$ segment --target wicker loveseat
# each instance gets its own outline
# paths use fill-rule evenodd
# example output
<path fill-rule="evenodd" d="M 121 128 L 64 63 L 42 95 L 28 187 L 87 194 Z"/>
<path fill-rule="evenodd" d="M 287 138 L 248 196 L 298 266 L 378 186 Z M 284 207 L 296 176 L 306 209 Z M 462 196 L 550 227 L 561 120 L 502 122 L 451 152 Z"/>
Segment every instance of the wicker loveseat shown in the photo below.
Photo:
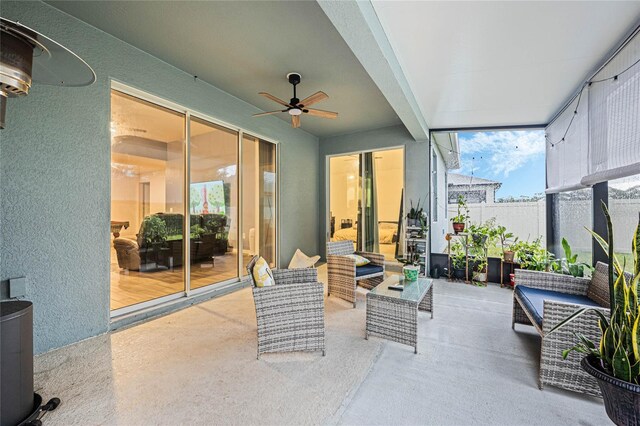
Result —
<path fill-rule="evenodd" d="M 598 261 L 591 279 L 574 277 L 567 275 L 517 269 L 515 273 L 515 286 L 513 297 L 512 329 L 517 324 L 532 325 L 542 337 L 539 376 L 539 386 L 541 390 L 545 384 L 595 396 L 601 396 L 597 382 L 580 367 L 581 354 L 572 351 L 566 360 L 562 360 L 562 351 L 571 347 L 576 343 L 575 333 L 581 334 L 594 341 L 599 341 L 601 333 L 597 325 L 597 314 L 588 312 L 549 335 L 554 326 L 580 308 L 592 307 L 600 310 L 609 317 L 609 291 L 607 265 Z"/>
<path fill-rule="evenodd" d="M 327 242 L 328 295 L 333 294 L 343 299 L 352 303 L 354 308 L 356 307 L 356 286 L 358 285 L 369 290 L 375 287 L 383 281 L 385 272 L 384 255 L 376 253 L 364 252 L 354 252 L 354 241 Z M 357 254 L 366 258 L 371 262 L 368 265 L 356 267 L 354 260 L 345 256 L 350 254 Z"/>
<path fill-rule="evenodd" d="M 256 310 L 257 324 L 257 337 L 258 341 L 257 354 L 259 360 L 261 353 L 296 351 L 321 351 L 325 355 L 324 294 L 324 288 L 317 278 L 317 269 L 313 268 L 303 269 L 273 269 L 273 274 L 275 285 L 266 287 L 256 287 L 252 272 L 258 256 L 254 256 L 246 267 L 253 286 L 252 290 Z"/>

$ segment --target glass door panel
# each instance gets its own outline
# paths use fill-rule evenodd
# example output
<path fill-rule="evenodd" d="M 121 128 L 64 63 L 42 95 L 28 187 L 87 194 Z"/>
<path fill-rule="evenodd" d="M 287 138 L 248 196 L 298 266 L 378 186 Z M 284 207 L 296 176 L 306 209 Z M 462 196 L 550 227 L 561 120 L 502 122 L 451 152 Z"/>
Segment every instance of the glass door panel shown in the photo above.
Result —
<path fill-rule="evenodd" d="M 118 309 L 184 291 L 183 254 L 184 177 L 185 115 L 113 90 L 111 94 L 111 230 L 113 237 L 110 254 L 111 264 L 111 310 Z"/>
<path fill-rule="evenodd" d="M 276 145 L 249 135 L 243 135 L 242 146 L 242 210 L 242 231 L 243 263 L 242 274 L 246 275 L 246 266 L 252 257 L 256 255 L 262 256 L 272 268 L 276 266 L 276 165 Z"/>
<path fill-rule="evenodd" d="M 404 148 L 379 151 L 364 154 L 365 160 L 364 164 L 365 182 L 364 198 L 365 250 L 383 254 L 386 260 L 395 260 L 398 250 L 401 208 L 404 180 Z"/>
<path fill-rule="evenodd" d="M 362 186 L 361 173 L 361 155 L 357 154 L 329 157 L 329 211 L 330 215 L 329 230 L 329 241 L 352 241 L 356 250 L 361 246 L 362 236 L 358 225 L 361 214 L 361 190 Z"/>
<path fill-rule="evenodd" d="M 190 230 L 190 288 L 194 289 L 238 277 L 238 193 L 237 174 L 238 152 L 238 133 L 194 117 L 190 121 L 190 184 L 189 188 Z"/>

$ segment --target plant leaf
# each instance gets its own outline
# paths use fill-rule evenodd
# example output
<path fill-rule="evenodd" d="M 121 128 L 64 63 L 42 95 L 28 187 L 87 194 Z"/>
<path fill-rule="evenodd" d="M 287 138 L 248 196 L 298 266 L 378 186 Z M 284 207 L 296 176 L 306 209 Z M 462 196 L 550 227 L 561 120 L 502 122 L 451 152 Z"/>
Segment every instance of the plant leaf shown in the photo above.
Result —
<path fill-rule="evenodd" d="M 631 382 L 631 366 L 629 360 L 621 342 L 617 347 L 613 357 L 612 363 L 613 371 L 615 377 L 628 382 Z"/>
<path fill-rule="evenodd" d="M 593 310 L 593 308 L 580 308 L 572 314 L 557 324 L 550 330 L 548 334 L 550 334 L 554 332 L 565 325 L 569 323 L 578 317 L 583 314 L 588 310 Z"/>

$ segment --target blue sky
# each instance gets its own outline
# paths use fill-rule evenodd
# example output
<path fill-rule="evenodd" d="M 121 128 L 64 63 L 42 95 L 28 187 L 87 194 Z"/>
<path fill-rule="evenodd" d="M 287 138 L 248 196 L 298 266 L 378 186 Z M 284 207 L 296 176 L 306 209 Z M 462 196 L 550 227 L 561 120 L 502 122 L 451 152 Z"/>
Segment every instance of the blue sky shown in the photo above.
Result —
<path fill-rule="evenodd" d="M 472 132 L 458 132 L 460 150 L 461 168 L 451 172 L 474 176 L 502 182 L 502 186 L 497 193 L 497 198 L 512 196 L 528 196 L 545 191 L 545 139 L 543 130 L 524 131 Z"/>

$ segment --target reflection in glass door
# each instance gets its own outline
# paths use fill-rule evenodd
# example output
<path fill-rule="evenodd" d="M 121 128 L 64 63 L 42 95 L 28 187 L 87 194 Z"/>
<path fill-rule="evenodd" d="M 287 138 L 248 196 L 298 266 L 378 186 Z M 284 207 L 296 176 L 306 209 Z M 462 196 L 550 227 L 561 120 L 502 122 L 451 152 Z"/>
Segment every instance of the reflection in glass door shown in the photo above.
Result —
<path fill-rule="evenodd" d="M 356 251 L 361 247 L 361 234 L 358 225 L 360 221 L 361 211 L 361 154 L 353 154 L 349 155 L 329 157 L 329 208 L 330 218 L 329 241 L 353 241 Z"/>
<path fill-rule="evenodd" d="M 238 277 L 238 224 L 238 193 L 237 174 L 238 152 L 238 133 L 194 117 L 190 121 L 190 184 L 189 189 L 190 229 L 190 288 L 193 289 Z"/>

